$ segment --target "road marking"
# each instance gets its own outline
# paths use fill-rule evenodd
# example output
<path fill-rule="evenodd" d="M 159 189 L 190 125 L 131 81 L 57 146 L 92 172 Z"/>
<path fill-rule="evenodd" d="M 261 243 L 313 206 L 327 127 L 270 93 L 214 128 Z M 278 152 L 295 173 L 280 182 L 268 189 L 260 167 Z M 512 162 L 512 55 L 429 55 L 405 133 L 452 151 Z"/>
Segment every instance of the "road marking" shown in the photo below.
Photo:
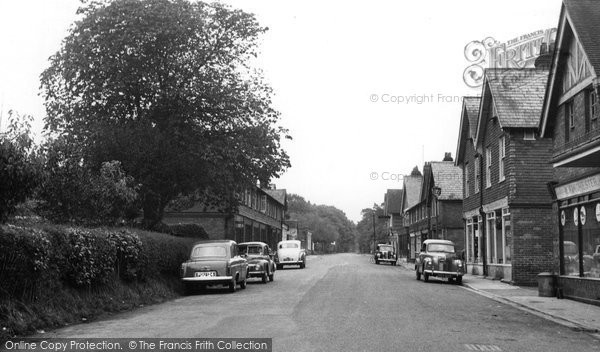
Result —
<path fill-rule="evenodd" d="M 495 345 L 490 345 L 470 344 L 465 344 L 466 349 L 469 351 L 484 351 L 497 352 L 502 351 L 500 347 Z"/>

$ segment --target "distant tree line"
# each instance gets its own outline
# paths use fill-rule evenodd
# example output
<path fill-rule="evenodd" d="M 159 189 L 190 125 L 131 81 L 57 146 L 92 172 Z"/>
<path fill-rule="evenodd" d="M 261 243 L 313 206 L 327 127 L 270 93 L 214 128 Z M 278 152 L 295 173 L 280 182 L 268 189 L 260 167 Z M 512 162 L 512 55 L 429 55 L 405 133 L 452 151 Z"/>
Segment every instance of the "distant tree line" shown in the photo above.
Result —
<path fill-rule="evenodd" d="M 287 217 L 297 221 L 299 229 L 308 229 L 312 234 L 312 238 L 313 242 L 329 246 L 331 243 L 335 242 L 335 246 L 330 247 L 337 252 L 350 252 L 355 251 L 355 241 L 357 234 L 355 224 L 347 218 L 344 212 L 333 206 L 313 204 L 297 194 L 288 194 L 288 206 Z"/>

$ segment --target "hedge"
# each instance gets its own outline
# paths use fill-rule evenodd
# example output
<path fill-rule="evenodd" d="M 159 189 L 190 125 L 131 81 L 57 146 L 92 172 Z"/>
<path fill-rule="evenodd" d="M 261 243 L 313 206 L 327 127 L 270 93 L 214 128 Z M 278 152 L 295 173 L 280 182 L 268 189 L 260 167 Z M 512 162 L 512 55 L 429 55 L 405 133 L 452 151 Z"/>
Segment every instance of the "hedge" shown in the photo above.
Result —
<path fill-rule="evenodd" d="M 120 280 L 128 282 L 145 280 L 163 276 L 177 276 L 182 262 L 188 257 L 191 243 L 190 239 L 173 237 L 169 235 L 126 229 L 97 228 L 93 229 L 51 225 L 42 225 L 38 228 L 7 225 L 0 228 L 0 299 L 16 299 L 24 302 L 37 300 L 48 296 L 61 287 L 88 288 L 100 287 L 114 280 Z"/>

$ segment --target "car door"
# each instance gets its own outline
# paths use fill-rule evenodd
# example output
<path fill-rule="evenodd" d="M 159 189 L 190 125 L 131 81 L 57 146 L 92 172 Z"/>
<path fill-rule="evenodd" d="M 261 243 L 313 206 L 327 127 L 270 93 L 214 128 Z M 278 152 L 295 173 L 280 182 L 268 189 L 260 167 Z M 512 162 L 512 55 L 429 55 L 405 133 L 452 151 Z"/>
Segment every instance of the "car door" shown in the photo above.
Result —
<path fill-rule="evenodd" d="M 243 264 L 247 261 L 239 255 L 239 252 L 237 244 L 233 244 L 231 247 L 231 268 L 232 276 L 239 274 L 239 280 L 244 280 L 246 276 L 246 271 Z"/>

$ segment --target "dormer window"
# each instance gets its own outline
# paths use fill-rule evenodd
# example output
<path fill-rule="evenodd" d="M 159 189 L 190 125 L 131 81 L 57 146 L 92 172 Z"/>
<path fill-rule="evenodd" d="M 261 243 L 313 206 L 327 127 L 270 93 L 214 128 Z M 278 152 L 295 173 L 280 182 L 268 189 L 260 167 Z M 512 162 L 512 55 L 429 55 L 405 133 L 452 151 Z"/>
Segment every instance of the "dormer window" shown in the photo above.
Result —
<path fill-rule="evenodd" d="M 565 106 L 568 124 L 570 129 L 574 129 L 575 127 L 574 107 L 573 101 L 568 101 Z"/>
<path fill-rule="evenodd" d="M 594 120 L 598 118 L 598 113 L 599 109 L 597 93 L 595 89 L 591 88 L 588 92 L 589 96 L 589 111 L 591 120 Z"/>
<path fill-rule="evenodd" d="M 524 130 L 524 140 L 535 140 L 535 131 L 533 130 L 528 129 Z"/>

